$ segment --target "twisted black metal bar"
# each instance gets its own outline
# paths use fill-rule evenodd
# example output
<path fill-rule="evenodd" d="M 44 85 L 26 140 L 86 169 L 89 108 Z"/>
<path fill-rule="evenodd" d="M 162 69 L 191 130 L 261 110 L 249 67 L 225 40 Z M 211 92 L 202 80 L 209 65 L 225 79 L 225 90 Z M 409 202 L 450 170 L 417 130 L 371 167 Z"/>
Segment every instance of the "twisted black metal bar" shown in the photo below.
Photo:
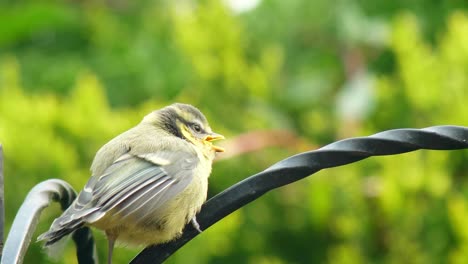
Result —
<path fill-rule="evenodd" d="M 381 132 L 368 137 L 352 138 L 332 143 L 317 150 L 303 153 L 284 159 L 263 171 L 236 184 L 210 199 L 203 207 L 197 218 L 202 229 L 206 229 L 221 219 L 271 190 L 299 180 L 322 169 L 339 166 L 355 162 L 371 156 L 390 155 L 408 152 L 420 149 L 445 150 L 464 149 L 468 148 L 468 127 L 452 126 L 436 126 L 423 129 L 398 129 Z M 131 264 L 152 263 L 161 263 L 186 243 L 199 234 L 191 224 L 187 224 L 181 237 L 171 242 L 146 248 L 132 260 Z"/>
<path fill-rule="evenodd" d="M 70 185 L 64 181 L 56 179 L 50 179 L 36 185 L 28 194 L 20 208 L 16 216 L 12 225 L 6 241 L 1 262 L 3 264 L 22 263 L 33 234 L 38 222 L 40 214 L 44 208 L 48 207 L 52 201 L 56 201 L 60 203 L 63 211 L 73 202 L 76 197 L 76 193 Z M 80 263 L 96 263 L 96 253 L 91 231 L 87 226 L 74 232 L 72 237 L 77 247 L 77 256 Z"/>

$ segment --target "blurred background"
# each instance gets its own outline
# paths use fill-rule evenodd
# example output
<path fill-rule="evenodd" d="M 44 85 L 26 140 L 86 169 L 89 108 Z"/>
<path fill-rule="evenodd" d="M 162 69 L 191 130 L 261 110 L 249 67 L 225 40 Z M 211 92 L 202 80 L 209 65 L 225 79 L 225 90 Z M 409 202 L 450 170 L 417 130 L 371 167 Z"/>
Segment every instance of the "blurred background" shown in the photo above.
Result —
<path fill-rule="evenodd" d="M 210 182 L 209 197 L 288 156 L 316 148 L 346 137 L 365 136 L 387 129 L 408 127 L 417 128 L 446 124 L 467 126 L 468 122 L 468 2 L 461 0 L 439 1 L 329 0 L 141 0 L 76 1 L 42 0 L 2 0 L 0 4 L 0 140 L 5 154 L 5 190 L 7 231 L 27 192 L 36 184 L 48 178 L 60 178 L 70 182 L 75 189 L 81 189 L 89 177 L 89 167 L 96 151 L 108 140 L 139 122 L 146 113 L 177 101 L 193 104 L 205 113 L 214 130 L 225 135 L 226 154 L 215 163 Z M 346 166 L 322 171 L 311 177 L 271 192 L 224 219 L 182 248 L 166 263 L 468 263 L 468 155 L 466 151 L 423 151 L 387 157 L 376 157 Z M 63 260 L 50 261 L 38 243 L 33 243 L 24 263 L 76 263 L 72 241 L 64 249 Z M 59 206 L 55 204 L 45 211 L 33 240 L 60 214 Z M 142 249 L 123 248 L 114 251 L 115 263 L 126 263 Z M 106 241 L 101 232 L 94 231 L 101 261 L 105 261 Z"/>

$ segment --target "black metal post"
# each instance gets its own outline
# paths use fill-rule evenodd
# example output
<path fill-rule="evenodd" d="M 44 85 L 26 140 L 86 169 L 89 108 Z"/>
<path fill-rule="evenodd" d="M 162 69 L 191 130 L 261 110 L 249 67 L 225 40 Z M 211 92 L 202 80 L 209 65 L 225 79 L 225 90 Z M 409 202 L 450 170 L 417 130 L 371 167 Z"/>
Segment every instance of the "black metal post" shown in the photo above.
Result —
<path fill-rule="evenodd" d="M 1 143 L 0 145 L 0 262 L 1 260 L 3 255 L 4 239 L 4 217 L 5 219 L 4 210 L 4 192 L 3 163 L 3 149 Z"/>

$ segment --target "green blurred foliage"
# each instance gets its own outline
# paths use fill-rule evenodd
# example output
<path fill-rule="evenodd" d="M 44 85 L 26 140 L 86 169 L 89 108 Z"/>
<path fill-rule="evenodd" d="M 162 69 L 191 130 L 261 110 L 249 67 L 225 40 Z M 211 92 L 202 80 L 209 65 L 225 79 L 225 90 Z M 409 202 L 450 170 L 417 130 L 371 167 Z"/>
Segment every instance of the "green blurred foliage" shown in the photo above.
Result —
<path fill-rule="evenodd" d="M 468 121 L 468 15 L 466 1 L 350 1 L 262 0 L 254 9 L 242 12 L 230 8 L 227 1 L 208 0 L 160 1 L 3 1 L 0 5 L 0 140 L 5 152 L 5 193 L 7 230 L 28 191 L 36 184 L 48 178 L 63 178 L 79 190 L 89 178 L 88 168 L 97 149 L 108 140 L 137 123 L 148 112 L 176 101 L 194 104 L 206 114 L 214 129 L 230 138 L 249 131 L 283 129 L 293 131 L 311 145 L 323 145 L 344 137 L 368 135 L 386 129 L 406 127 L 423 127 L 442 124 L 466 125 Z M 312 177 L 274 191 L 229 216 L 203 233 L 170 258 L 169 263 L 466 263 L 468 259 L 468 181 L 468 153 L 464 151 L 420 151 L 402 155 L 372 158 L 355 164 L 323 171 Z M 210 196 L 282 159 L 304 149 L 271 147 L 215 163 L 210 185 Z M 50 261 L 39 244 L 33 242 L 24 263 L 75 263 L 73 243 L 66 245 L 63 260 Z M 35 236 L 44 231 L 61 211 L 55 205 L 45 211 Z M 116 248 L 115 263 L 126 263 L 142 249 Z M 101 232 L 95 231 L 100 259 L 105 260 L 106 242 Z"/>

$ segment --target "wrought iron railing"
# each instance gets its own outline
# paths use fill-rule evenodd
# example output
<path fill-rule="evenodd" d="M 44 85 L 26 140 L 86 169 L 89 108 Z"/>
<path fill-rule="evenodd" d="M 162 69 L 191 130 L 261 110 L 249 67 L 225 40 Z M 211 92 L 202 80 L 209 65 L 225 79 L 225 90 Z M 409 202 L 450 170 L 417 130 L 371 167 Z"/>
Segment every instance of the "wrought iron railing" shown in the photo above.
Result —
<path fill-rule="evenodd" d="M 197 216 L 197 220 L 203 230 L 208 228 L 212 225 L 236 210 L 256 199 L 269 191 L 304 178 L 323 169 L 349 164 L 372 156 L 389 155 L 404 153 L 421 149 L 444 150 L 468 149 L 468 127 L 454 126 L 436 126 L 423 129 L 401 129 L 389 130 L 366 137 L 352 138 L 332 143 L 316 150 L 303 153 L 287 158 L 260 172 L 234 185 L 207 201 Z M 6 242 L 3 254 L 2 263 L 20 263 L 30 242 L 40 212 L 53 200 L 61 202 L 62 208 L 66 208 L 75 197 L 75 193 L 67 183 L 60 180 L 49 180 L 39 184 L 31 190 L 14 221 Z M 131 261 L 132 264 L 149 263 L 161 263 L 181 247 L 199 234 L 191 224 L 187 224 L 181 237 L 171 242 L 146 248 Z M 79 263 L 95 263 L 95 257 L 94 243 L 89 229 L 86 228 L 77 232 L 73 235 L 76 244 Z M 3 231 L 3 215 L 0 223 Z"/>

